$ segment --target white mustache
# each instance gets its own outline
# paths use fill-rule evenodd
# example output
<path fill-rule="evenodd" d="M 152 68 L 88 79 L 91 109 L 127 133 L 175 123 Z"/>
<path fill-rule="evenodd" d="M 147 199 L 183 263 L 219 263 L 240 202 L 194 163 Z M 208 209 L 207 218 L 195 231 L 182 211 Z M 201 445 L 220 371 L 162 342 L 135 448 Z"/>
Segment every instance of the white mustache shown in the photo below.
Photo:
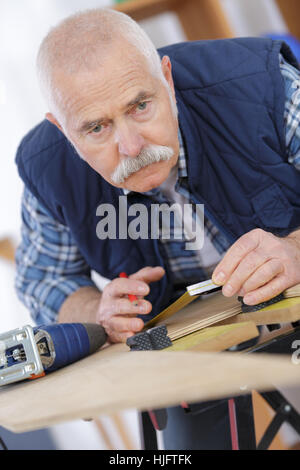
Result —
<path fill-rule="evenodd" d="M 134 158 L 128 157 L 122 160 L 111 176 L 111 180 L 117 185 L 122 183 L 130 176 L 144 167 L 157 162 L 170 160 L 174 154 L 174 152 L 172 148 L 166 146 L 150 145 L 143 149 L 138 156 Z"/>

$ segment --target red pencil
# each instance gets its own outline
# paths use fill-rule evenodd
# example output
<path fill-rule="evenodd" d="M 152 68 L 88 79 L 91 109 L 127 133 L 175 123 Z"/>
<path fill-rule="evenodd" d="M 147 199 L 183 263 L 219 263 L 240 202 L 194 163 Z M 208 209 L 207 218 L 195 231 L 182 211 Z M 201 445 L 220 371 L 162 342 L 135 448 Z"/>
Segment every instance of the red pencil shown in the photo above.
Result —
<path fill-rule="evenodd" d="M 137 295 L 129 294 L 128 293 L 128 297 L 131 302 L 135 302 L 135 306 L 136 305 L 138 304 L 138 300 L 136 296 Z M 120 278 L 128 278 L 128 276 L 125 272 L 121 272 L 119 275 Z"/>

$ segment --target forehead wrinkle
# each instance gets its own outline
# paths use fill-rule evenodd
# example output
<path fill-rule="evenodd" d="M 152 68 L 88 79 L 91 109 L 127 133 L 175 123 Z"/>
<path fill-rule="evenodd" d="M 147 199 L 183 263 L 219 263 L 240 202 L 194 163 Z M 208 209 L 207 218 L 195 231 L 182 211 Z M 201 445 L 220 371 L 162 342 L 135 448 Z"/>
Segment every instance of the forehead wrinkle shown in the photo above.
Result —
<path fill-rule="evenodd" d="M 115 87 L 118 91 L 118 96 L 122 93 L 126 93 L 128 88 L 131 88 L 145 83 L 145 76 L 136 76 L 136 70 L 131 71 L 127 71 L 122 74 L 117 71 L 112 72 L 109 77 L 103 80 L 103 74 L 101 73 L 90 75 L 84 75 L 78 76 L 77 80 L 73 79 L 74 87 L 73 93 L 75 97 L 73 101 L 73 97 L 69 96 L 69 100 L 70 102 L 74 101 L 76 103 L 77 99 L 85 98 L 87 95 L 92 97 L 97 96 L 103 96 L 105 100 L 106 97 L 110 99 L 112 95 L 112 87 Z M 73 83 L 67 78 L 68 85 Z"/>
<path fill-rule="evenodd" d="M 118 111 L 124 111 L 128 106 L 133 105 L 145 96 L 154 96 L 157 92 L 157 80 L 145 67 L 141 66 L 140 61 L 135 60 L 125 64 L 125 67 L 114 67 L 114 70 L 110 70 L 109 76 L 104 81 L 103 70 L 90 74 L 80 74 L 76 78 L 72 77 L 74 85 L 68 88 L 65 103 L 66 107 L 72 116 L 71 121 L 76 118 L 76 127 L 85 127 L 90 123 L 111 119 L 109 116 L 101 111 L 97 112 L 97 107 L 105 108 L 108 102 L 108 110 L 115 99 L 118 107 Z"/>

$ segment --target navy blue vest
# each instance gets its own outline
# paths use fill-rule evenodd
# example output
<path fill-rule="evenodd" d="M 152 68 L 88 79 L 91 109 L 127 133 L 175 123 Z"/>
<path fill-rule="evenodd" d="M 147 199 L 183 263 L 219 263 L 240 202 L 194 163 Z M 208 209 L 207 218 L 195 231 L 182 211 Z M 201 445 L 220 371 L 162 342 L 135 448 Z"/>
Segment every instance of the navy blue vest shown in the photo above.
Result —
<path fill-rule="evenodd" d="M 287 46 L 282 42 L 258 38 L 240 38 L 225 40 L 190 42 L 170 46 L 160 50 L 161 55 L 169 55 L 172 63 L 180 123 L 188 160 L 188 182 L 196 200 L 205 205 L 206 214 L 231 243 L 243 234 L 257 227 L 283 236 L 300 226 L 300 173 L 287 162 L 284 126 L 284 85 L 279 66 L 279 51 L 296 67 L 296 61 Z M 103 203 L 111 203 L 117 208 L 122 191 L 110 185 L 81 159 L 61 132 L 47 121 L 43 121 L 22 140 L 17 153 L 16 161 L 21 178 L 31 191 L 45 206 L 56 220 L 69 227 L 82 254 L 91 268 L 110 279 L 118 276 L 121 271 L 132 273 L 145 266 L 163 265 L 168 273 L 161 281 L 153 284 L 149 298 L 153 305 L 153 317 L 168 301 L 173 290 L 169 270 L 162 258 L 158 240 L 117 240 L 98 240 L 96 233 L 96 227 L 100 219 L 96 216 L 97 207 Z M 128 202 L 150 204 L 149 200 L 141 194 L 134 193 Z"/>

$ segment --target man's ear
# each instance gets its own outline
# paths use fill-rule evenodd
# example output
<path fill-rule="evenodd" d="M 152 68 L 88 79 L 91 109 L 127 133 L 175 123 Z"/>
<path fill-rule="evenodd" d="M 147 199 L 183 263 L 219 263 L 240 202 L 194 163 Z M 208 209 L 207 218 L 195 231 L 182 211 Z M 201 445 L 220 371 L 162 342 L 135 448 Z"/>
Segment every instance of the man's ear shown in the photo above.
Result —
<path fill-rule="evenodd" d="M 62 127 L 52 113 L 46 113 L 45 118 L 53 124 L 58 127 L 58 129 L 62 132 L 63 132 L 63 128 Z"/>
<path fill-rule="evenodd" d="M 174 84 L 172 74 L 172 67 L 170 59 L 168 56 L 163 56 L 162 60 L 161 61 L 161 65 L 163 74 L 170 87 L 175 95 Z"/>

